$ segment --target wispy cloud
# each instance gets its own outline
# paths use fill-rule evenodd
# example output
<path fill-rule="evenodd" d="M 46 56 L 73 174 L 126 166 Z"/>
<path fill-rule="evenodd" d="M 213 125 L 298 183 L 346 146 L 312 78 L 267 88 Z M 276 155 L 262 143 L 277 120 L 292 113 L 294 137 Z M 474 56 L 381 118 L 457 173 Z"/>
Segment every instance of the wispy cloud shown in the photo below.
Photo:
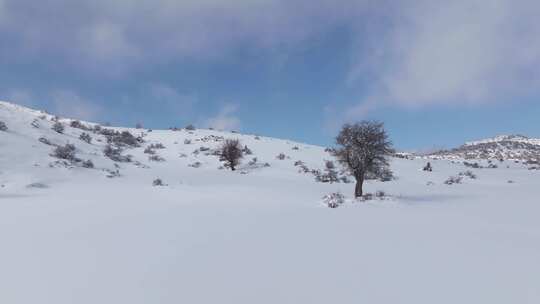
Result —
<path fill-rule="evenodd" d="M 241 121 L 237 115 L 238 107 L 236 104 L 227 103 L 222 107 L 217 115 L 209 118 L 203 121 L 203 126 L 213 128 L 219 130 L 239 130 L 241 126 Z"/>
<path fill-rule="evenodd" d="M 374 60 L 377 65 L 376 81 L 371 93 L 383 101 L 408 106 L 421 106 L 437 104 L 477 104 L 481 103 L 511 101 L 537 90 L 540 76 L 540 20 L 536 17 L 540 11 L 540 3 L 536 1 L 484 0 L 458 0 L 456 1 L 413 1 L 399 10 L 393 18 L 395 25 L 386 34 L 380 47 L 368 60 Z"/>
<path fill-rule="evenodd" d="M 55 113 L 65 117 L 87 120 L 92 120 L 99 119 L 99 115 L 103 113 L 103 109 L 95 103 L 82 97 L 75 92 L 68 90 L 56 90 L 51 93 L 51 97 L 55 111 Z"/>

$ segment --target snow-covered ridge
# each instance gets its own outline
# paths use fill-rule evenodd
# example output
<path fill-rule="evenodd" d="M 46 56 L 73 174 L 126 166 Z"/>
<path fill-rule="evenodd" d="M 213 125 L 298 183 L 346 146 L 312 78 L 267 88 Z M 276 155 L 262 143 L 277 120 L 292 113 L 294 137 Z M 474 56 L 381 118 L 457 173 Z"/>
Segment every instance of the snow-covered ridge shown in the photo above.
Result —
<path fill-rule="evenodd" d="M 100 129 L 89 123 L 73 124 L 73 120 L 3 102 L 0 106 L 0 118 L 7 126 L 0 135 L 0 303 L 113 304 L 233 303 L 238 304 L 265 303 L 406 303 L 540 303 L 538 254 L 540 250 L 540 238 L 538 170 L 530 170 L 522 164 L 511 161 L 478 161 L 467 165 L 463 160 L 423 159 L 402 152 L 390 161 L 396 178 L 388 181 L 368 180 L 364 188 L 369 193 L 381 193 L 389 199 L 356 200 L 352 198 L 354 183 L 316 181 L 312 171 L 324 170 L 325 161 L 333 158 L 323 147 L 267 137 L 212 130 L 157 130 L 104 127 Z M 213 152 L 227 138 L 238 139 L 251 150 L 236 171 L 226 170 Z M 143 140 L 135 145 L 122 147 L 122 156 L 131 155 L 131 162 L 114 161 L 104 155 L 104 149 L 117 134 L 110 131 L 127 131 Z M 55 148 L 73 144 L 76 158 L 93 161 L 94 168 L 82 167 L 79 162 L 65 162 L 51 155 Z M 58 120 L 66 127 L 60 134 L 52 129 Z M 93 137 L 89 143 L 81 138 L 83 132 Z M 482 146 L 499 144 L 485 143 L 471 146 L 473 151 Z M 340 205 L 336 210 L 328 208 L 330 203 Z M 429 160 L 432 170 L 422 170 Z"/>
<path fill-rule="evenodd" d="M 500 135 L 496 137 L 468 142 L 457 148 L 435 152 L 426 156 L 437 159 L 481 159 L 512 160 L 536 164 L 540 161 L 540 139 L 531 138 L 521 135 Z"/>
<path fill-rule="evenodd" d="M 540 145 L 540 139 L 534 138 L 530 138 L 526 136 L 522 135 L 499 135 L 492 138 L 490 138 L 479 140 L 467 142 L 466 141 L 465 146 L 472 146 L 482 144 L 492 143 L 505 142 L 514 142 L 525 143 L 535 145 Z"/>

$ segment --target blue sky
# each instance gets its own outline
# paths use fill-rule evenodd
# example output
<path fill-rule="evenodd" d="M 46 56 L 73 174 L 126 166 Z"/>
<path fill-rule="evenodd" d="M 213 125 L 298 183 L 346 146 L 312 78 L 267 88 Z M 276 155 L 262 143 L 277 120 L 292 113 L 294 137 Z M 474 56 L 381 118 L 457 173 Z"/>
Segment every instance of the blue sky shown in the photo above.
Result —
<path fill-rule="evenodd" d="M 54 0 L 46 5 L 28 0 L 0 0 L 0 98 L 71 117 L 128 126 L 140 122 L 151 129 L 192 124 L 203 127 L 213 127 L 292 139 L 329 146 L 341 123 L 373 118 L 383 121 L 397 147 L 403 149 L 426 149 L 455 146 L 465 141 L 509 132 L 540 137 L 540 21 L 540 4 L 527 0 L 516 3 L 508 0 L 402 1 L 339 0 L 335 1 L 205 0 L 194 1 Z"/>

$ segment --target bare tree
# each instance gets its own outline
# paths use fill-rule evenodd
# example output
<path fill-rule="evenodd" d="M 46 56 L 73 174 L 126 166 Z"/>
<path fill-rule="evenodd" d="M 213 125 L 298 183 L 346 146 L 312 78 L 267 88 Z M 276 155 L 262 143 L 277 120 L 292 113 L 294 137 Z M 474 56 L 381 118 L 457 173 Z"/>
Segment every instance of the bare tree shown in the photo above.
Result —
<path fill-rule="evenodd" d="M 392 144 L 389 140 L 383 124 L 376 121 L 361 121 L 363 122 L 352 124 L 345 124 L 338 135 L 336 141 L 339 146 L 334 152 L 334 154 L 340 163 L 344 165 L 356 179 L 355 197 L 361 197 L 363 194 L 363 184 L 367 174 L 372 174 L 376 175 L 388 170 L 389 164 L 387 158 L 389 154 L 393 153 Z"/>
<path fill-rule="evenodd" d="M 225 167 L 229 167 L 233 172 L 243 156 L 242 147 L 238 139 L 228 139 L 224 141 L 221 147 L 219 155 L 220 157 L 220 161 L 225 161 Z"/>

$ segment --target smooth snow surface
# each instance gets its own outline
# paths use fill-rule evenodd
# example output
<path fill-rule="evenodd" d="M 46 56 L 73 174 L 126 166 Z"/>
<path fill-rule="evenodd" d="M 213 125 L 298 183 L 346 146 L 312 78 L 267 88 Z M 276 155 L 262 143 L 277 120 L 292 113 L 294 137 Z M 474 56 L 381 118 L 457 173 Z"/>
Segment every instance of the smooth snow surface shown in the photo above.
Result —
<path fill-rule="evenodd" d="M 514 162 L 497 163 L 498 169 L 471 169 L 478 179 L 463 178 L 463 184 L 445 185 L 444 180 L 468 169 L 459 161 L 431 160 L 434 172 L 420 171 L 427 160 L 393 159 L 391 165 L 398 179 L 388 182 L 370 181 L 364 186 L 368 192 L 385 191 L 391 199 L 362 202 L 351 200 L 354 184 L 318 184 L 311 174 L 299 173 L 293 162 L 301 160 L 310 168 L 324 169 L 324 161 L 333 158 L 320 147 L 270 138 L 207 130 L 155 131 L 147 133 L 143 146 L 123 152 L 132 155 L 135 162 L 116 164 L 103 156 L 104 137 L 93 134 L 93 144 L 87 144 L 78 139 L 81 130 L 68 127 L 63 135 L 51 130 L 50 116 L 39 119 L 43 113 L 0 102 L 0 119 L 10 128 L 0 134 L 0 303 L 102 304 L 173 303 L 440 303 L 540 303 L 540 172 Z M 202 146 L 216 148 L 215 136 L 238 138 L 253 151 L 238 171 L 218 170 L 220 163 L 217 156 L 191 153 Z M 92 160 L 96 168 L 48 166 L 56 160 L 49 155 L 54 148 L 37 141 L 42 136 L 57 144 L 74 143 L 77 157 Z M 347 202 L 335 210 L 322 206 L 322 196 L 337 190 L 346 196 Z M 153 163 L 143 151 L 147 145 L 160 142 L 167 148 L 155 150 L 166 161 Z M 158 177 L 168 186 L 154 187 L 151 182 Z M 106 170 L 119 170 L 120 177 L 109 178 Z M 252 157 L 257 157 L 259 166 L 247 166 Z M 283 160 L 275 158 L 281 152 L 290 157 Z M 38 119 L 39 129 L 30 126 L 34 119 Z M 196 161 L 202 163 L 199 168 L 188 167 Z M 129 129 L 138 135 L 142 130 Z"/>

